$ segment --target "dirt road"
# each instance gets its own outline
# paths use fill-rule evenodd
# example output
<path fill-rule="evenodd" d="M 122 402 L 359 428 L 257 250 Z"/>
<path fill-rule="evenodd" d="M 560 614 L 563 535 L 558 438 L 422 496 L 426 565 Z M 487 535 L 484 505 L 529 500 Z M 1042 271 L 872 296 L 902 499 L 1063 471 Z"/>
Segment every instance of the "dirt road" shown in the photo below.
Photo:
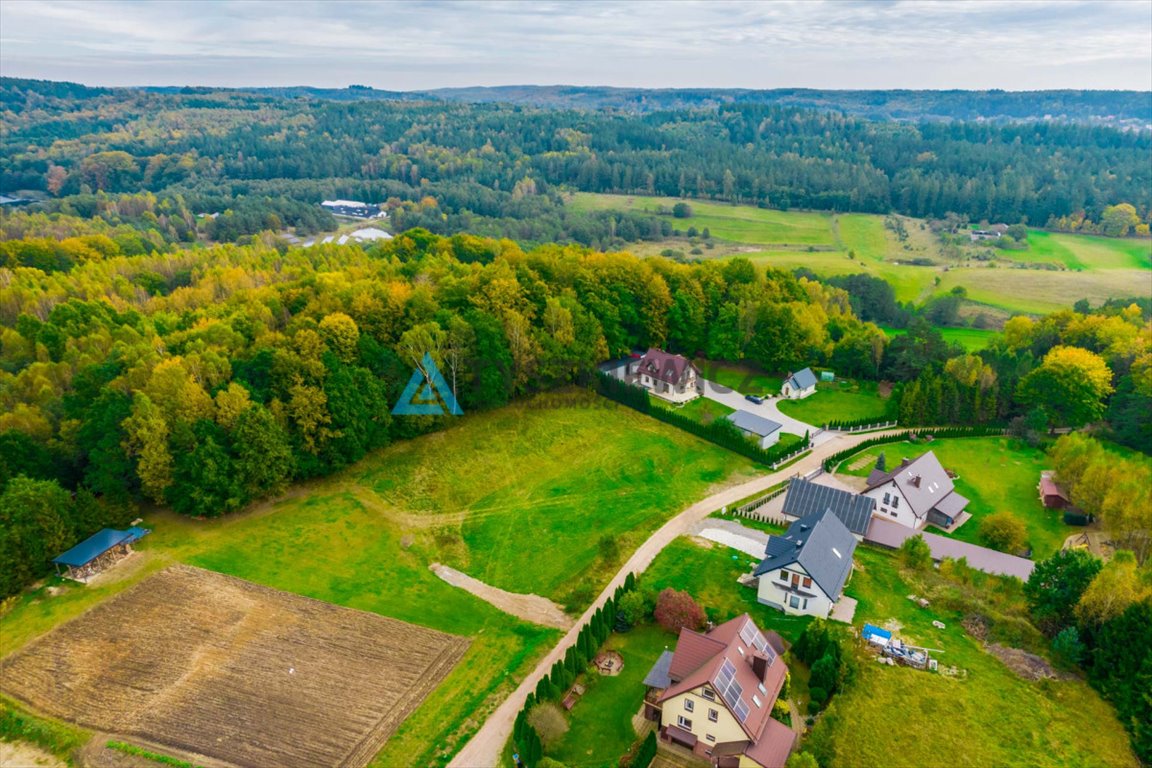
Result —
<path fill-rule="evenodd" d="M 519 686 L 494 712 L 449 764 L 448 768 L 493 768 L 501 763 L 501 752 L 508 740 L 517 714 L 539 680 L 549 672 L 552 666 L 576 640 L 579 630 L 606 601 L 624 581 L 628 573 L 642 573 L 663 549 L 679 536 L 690 532 L 694 525 L 707 516 L 750 495 L 763 491 L 791 476 L 807 473 L 818 468 L 827 456 L 869 439 L 901 432 L 901 430 L 850 435 L 835 434 L 809 454 L 791 466 L 721 491 L 687 508 L 668 521 L 642 544 L 619 570 L 593 603 L 559 642 L 524 679 Z"/>
<path fill-rule="evenodd" d="M 546 598 L 533 594 L 513 593 L 487 584 L 457 570 L 437 563 L 428 566 L 439 578 L 452 585 L 463 589 L 479 597 L 502 611 L 536 624 L 567 630 L 573 626 L 573 620 L 557 605 Z"/>

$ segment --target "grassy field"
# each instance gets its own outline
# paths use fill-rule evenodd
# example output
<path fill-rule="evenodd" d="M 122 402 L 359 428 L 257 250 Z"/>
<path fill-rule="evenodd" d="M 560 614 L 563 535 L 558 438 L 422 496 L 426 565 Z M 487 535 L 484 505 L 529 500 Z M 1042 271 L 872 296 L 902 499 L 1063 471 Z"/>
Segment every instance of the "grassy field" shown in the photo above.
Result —
<path fill-rule="evenodd" d="M 1136 766 L 1126 735 L 1111 708 L 1080 679 L 1030 681 L 1019 677 L 965 632 L 960 623 L 964 614 L 937 608 L 937 601 L 927 610 L 906 599 L 907 594 L 931 594 L 899 573 L 894 555 L 861 546 L 856 553 L 857 569 L 846 592 L 859 600 L 855 623 L 900 624 L 899 635 L 907 640 L 944 651 L 936 655 L 942 665 L 953 665 L 968 671 L 967 679 L 956 679 L 902 667 L 892 668 L 861 660 L 857 677 L 849 690 L 834 697 L 832 707 L 818 720 L 806 746 L 824 758 L 825 764 L 850 766 L 883 765 L 895 768 L 954 765 L 989 766 Z M 946 629 L 933 628 L 932 620 L 943 621 Z"/>
<path fill-rule="evenodd" d="M 639 712 L 645 692 L 642 680 L 664 650 L 675 648 L 676 636 L 654 625 L 642 625 L 625 634 L 612 633 L 602 648 L 619 652 L 625 663 L 619 675 L 610 677 L 593 672 L 583 675 L 581 681 L 587 691 L 568 715 L 569 729 L 557 743 L 547 749 L 547 755 L 569 766 L 587 765 L 614 766 L 636 738 L 631 719 Z"/>
<path fill-rule="evenodd" d="M 779 393 L 783 380 L 783 374 L 767 373 L 749 365 L 698 360 L 696 362 L 703 378 L 744 394 L 755 394 L 762 395 Z"/>
<path fill-rule="evenodd" d="M 969 352 L 975 352 L 985 348 L 999 332 L 994 330 L 975 328 L 936 327 L 947 342 L 958 344 Z M 886 335 L 893 337 L 905 334 L 908 330 L 881 326 Z"/>
<path fill-rule="evenodd" d="M 1009 511 L 1025 522 L 1034 559 L 1046 558 L 1060 549 L 1066 537 L 1080 530 L 1064 525 L 1060 512 L 1045 509 L 1039 500 L 1037 489 L 1040 471 L 1050 468 L 1044 453 L 1019 441 L 1000 437 L 938 439 L 930 445 L 901 442 L 871 448 L 858 456 L 870 456 L 870 463 L 853 472 L 846 468 L 857 459 L 850 459 L 841 465 L 840 472 L 865 477 L 873 466 L 875 457 L 881 452 L 885 452 L 888 468 L 896 467 L 903 458 L 915 458 L 930 449 L 935 452 L 944 467 L 958 473 L 955 490 L 971 500 L 967 510 L 973 517 L 950 536 L 960 540 L 982 544 L 978 531 L 980 519 L 994 512 Z"/>
<path fill-rule="evenodd" d="M 711 248 L 699 238 L 673 237 L 661 242 L 630 243 L 627 249 L 641 255 L 653 255 L 670 248 L 687 254 L 699 247 L 697 258 L 747 257 L 760 264 L 785 269 L 804 267 L 827 276 L 860 273 L 871 274 L 892 283 L 899 301 L 922 301 L 957 286 L 966 287 L 970 300 L 1005 311 L 1041 313 L 1067 307 L 1083 297 L 1097 304 L 1110 297 L 1130 296 L 1147 286 L 1152 266 L 1152 241 L 1050 233 L 1030 230 L 1028 251 L 994 251 L 996 269 L 977 261 L 949 262 L 933 234 L 918 220 L 902 217 L 908 237 L 903 241 L 884 226 L 884 217 L 878 215 L 766 210 L 757 207 L 689 200 L 694 216 L 671 220 L 678 231 L 710 229 Z M 671 209 L 677 199 L 577 193 L 568 202 L 576 210 L 625 210 L 655 212 L 661 207 Z M 1011 268 L 1031 263 L 1059 264 L 1065 271 Z M 918 266 L 908 263 L 921 258 L 936 262 L 931 266 Z"/>
<path fill-rule="evenodd" d="M 672 406 L 665 401 L 655 397 L 650 397 L 650 401 L 659 407 L 664 407 L 691 418 L 701 424 L 708 424 L 715 420 L 724 418 L 736 410 L 704 397 L 699 397 L 680 406 Z"/>
<path fill-rule="evenodd" d="M 171 563 L 184 562 L 335 604 L 365 610 L 473 638 L 465 658 L 392 737 L 374 766 L 441 764 L 479 724 L 481 718 L 558 636 L 556 631 L 522 623 L 437 578 L 427 567 L 437 560 L 509 590 L 588 599 L 615 567 L 598 546 L 601 535 L 617 541 L 620 558 L 669 516 L 705 494 L 710 486 L 751 469 L 744 459 L 641 415 L 581 392 L 569 400 L 545 399 L 460 419 L 450 430 L 392 446 L 333 478 L 295 487 L 287 497 L 220 520 L 194 521 L 169 513 L 148 514 L 145 524 L 155 532 L 141 542 L 141 551 L 90 587 L 64 586 L 57 595 L 44 589 L 24 595 L 4 618 L 0 655 L 4 655 Z M 535 556 L 542 544 L 549 556 Z"/>
<path fill-rule="evenodd" d="M 801 400 L 779 400 L 777 405 L 781 412 L 810 424 L 821 426 L 832 420 L 881 419 L 886 415 L 889 403 L 878 395 L 876 382 L 840 380 L 834 383 L 819 383 L 815 394 Z"/>

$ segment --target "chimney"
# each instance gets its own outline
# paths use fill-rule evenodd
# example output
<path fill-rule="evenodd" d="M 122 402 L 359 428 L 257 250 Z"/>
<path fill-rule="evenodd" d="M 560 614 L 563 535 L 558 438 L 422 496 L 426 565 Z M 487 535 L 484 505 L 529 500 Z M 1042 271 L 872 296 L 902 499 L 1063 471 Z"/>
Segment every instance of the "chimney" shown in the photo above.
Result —
<path fill-rule="evenodd" d="M 765 681 L 769 666 L 768 659 L 763 655 L 757 652 L 751 653 L 751 665 L 754 673 L 761 683 Z"/>
<path fill-rule="evenodd" d="M 912 478 L 911 483 L 914 487 L 919 488 L 921 483 L 921 476 L 918 475 Z"/>

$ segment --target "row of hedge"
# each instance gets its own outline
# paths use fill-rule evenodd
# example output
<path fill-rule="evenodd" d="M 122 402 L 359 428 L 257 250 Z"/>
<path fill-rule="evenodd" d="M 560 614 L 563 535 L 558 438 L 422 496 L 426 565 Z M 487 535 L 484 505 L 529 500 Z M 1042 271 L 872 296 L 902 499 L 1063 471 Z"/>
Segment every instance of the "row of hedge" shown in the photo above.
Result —
<path fill-rule="evenodd" d="M 850 457 L 862 451 L 875 446 L 904 440 L 918 436 L 930 436 L 936 438 L 971 437 L 1001 435 L 1005 434 L 1005 429 L 1001 426 L 984 425 L 969 427 L 945 427 L 928 430 L 909 430 L 900 433 L 868 439 L 852 447 L 833 454 L 824 460 L 823 465 L 825 472 L 832 473 L 840 463 Z"/>
<path fill-rule="evenodd" d="M 607 398 L 690 433 L 762 464 L 770 465 L 797 451 L 795 446 L 776 446 L 766 449 L 761 448 L 749 440 L 728 419 L 717 419 L 708 424 L 703 424 L 674 410 L 652 405 L 647 390 L 627 383 L 613 376 L 600 372 L 597 376 L 596 388 L 598 393 Z"/>
<path fill-rule="evenodd" d="M 515 721 L 513 740 L 522 763 L 528 768 L 534 768 L 544 756 L 544 745 L 536 729 L 529 721 L 529 712 L 539 703 L 561 700 L 568 689 L 594 658 L 600 647 L 610 634 L 616 620 L 617 607 L 623 595 L 635 588 L 636 576 L 629 572 L 624 582 L 606 602 L 580 630 L 575 644 L 567 649 L 563 660 L 555 662 L 549 674 L 541 678 L 534 692 L 529 694 Z"/>

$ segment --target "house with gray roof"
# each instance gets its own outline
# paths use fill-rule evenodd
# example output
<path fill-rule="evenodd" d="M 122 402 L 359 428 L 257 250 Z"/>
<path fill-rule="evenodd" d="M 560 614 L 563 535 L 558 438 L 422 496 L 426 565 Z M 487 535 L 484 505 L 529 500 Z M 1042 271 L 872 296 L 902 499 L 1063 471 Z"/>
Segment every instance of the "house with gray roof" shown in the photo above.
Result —
<path fill-rule="evenodd" d="M 740 410 L 730 414 L 726 417 L 749 439 L 755 441 L 758 446 L 763 449 L 775 444 L 779 441 L 782 425 L 776 422 L 745 410 Z"/>
<path fill-rule="evenodd" d="M 793 519 L 797 519 L 825 511 L 830 511 L 849 529 L 858 542 L 867 534 L 875 503 L 872 498 L 808 480 L 802 477 L 796 477 L 788 485 L 782 509 L 784 515 Z"/>
<path fill-rule="evenodd" d="M 815 393 L 816 389 L 817 378 L 810 368 L 805 368 L 797 372 L 788 374 L 783 383 L 781 390 L 781 396 L 787 399 L 800 399 L 805 398 Z"/>
<path fill-rule="evenodd" d="M 950 531 L 971 517 L 964 511 L 970 500 L 955 492 L 954 481 L 931 450 L 913 460 L 906 459 L 892 472 L 875 469 L 869 475 L 864 495 L 874 500 L 876 516 L 918 530 L 929 523 Z"/>
<path fill-rule="evenodd" d="M 764 558 L 752 573 L 760 579 L 757 586 L 759 602 L 792 615 L 810 615 L 827 618 L 842 594 L 853 568 L 853 555 L 858 541 L 836 515 L 828 509 L 797 519 L 783 536 L 769 536 Z"/>

